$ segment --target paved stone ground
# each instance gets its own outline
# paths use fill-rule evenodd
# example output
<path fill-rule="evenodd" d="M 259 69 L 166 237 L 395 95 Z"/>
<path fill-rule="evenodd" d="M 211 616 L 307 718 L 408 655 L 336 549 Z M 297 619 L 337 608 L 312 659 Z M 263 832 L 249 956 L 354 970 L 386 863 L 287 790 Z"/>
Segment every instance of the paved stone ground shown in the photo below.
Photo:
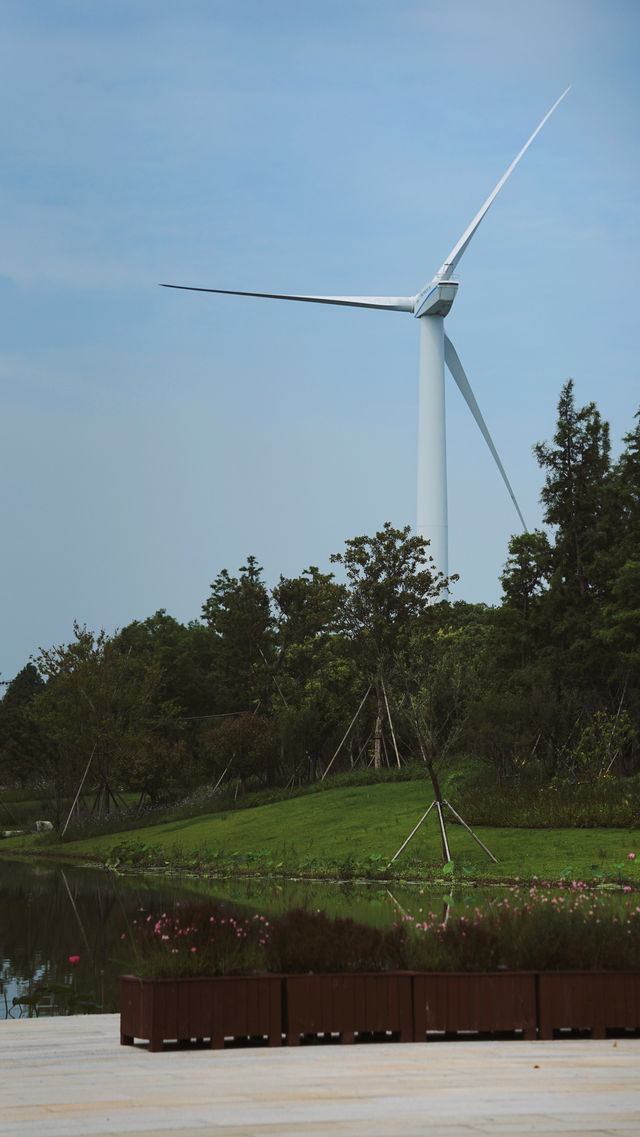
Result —
<path fill-rule="evenodd" d="M 171 1049 L 152 1055 L 144 1046 L 120 1047 L 118 1015 L 0 1021 L 0 1137 L 106 1137 L 114 1134 L 245 1137 L 421 1137 L 425 1134 L 447 1137 L 517 1137 L 522 1134 L 573 1135 L 640 1135 L 640 1039 L 528 1041 L 463 1041 L 410 1044 L 391 1043 L 223 1050 Z"/>

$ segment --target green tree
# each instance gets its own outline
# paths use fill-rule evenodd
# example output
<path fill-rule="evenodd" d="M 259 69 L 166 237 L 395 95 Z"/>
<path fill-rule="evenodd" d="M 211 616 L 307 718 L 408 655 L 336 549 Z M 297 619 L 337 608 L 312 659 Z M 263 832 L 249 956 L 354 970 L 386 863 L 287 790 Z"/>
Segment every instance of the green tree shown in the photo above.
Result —
<path fill-rule="evenodd" d="M 503 592 L 503 611 L 508 618 L 503 623 L 503 628 L 514 649 L 513 655 L 514 665 L 519 657 L 520 667 L 524 668 L 540 640 L 540 624 L 545 609 L 541 602 L 547 591 L 552 570 L 552 551 L 547 534 L 537 529 L 532 532 L 512 536 L 509 542 L 509 556 L 500 578 Z"/>
<path fill-rule="evenodd" d="M 610 575 L 614 576 L 622 565 L 629 560 L 637 559 L 640 545 L 640 411 L 635 416 L 635 428 L 623 437 L 624 446 L 618 460 L 613 467 L 610 481 L 609 520 L 607 545 L 612 561 L 612 570 Z"/>
<path fill-rule="evenodd" d="M 611 713 L 617 718 L 623 713 L 629 716 L 632 727 L 626 746 L 621 749 L 621 767 L 630 773 L 635 772 L 640 762 L 640 749 L 638 742 L 640 731 L 640 559 L 629 559 L 618 569 L 611 586 L 610 595 L 603 607 L 602 622 L 598 635 L 606 651 L 609 662 L 609 674 Z"/>
<path fill-rule="evenodd" d="M 278 584 L 271 593 L 278 609 L 275 624 L 278 648 L 277 661 L 283 661 L 291 645 L 306 643 L 319 637 L 326 638 L 337 629 L 339 607 L 345 593 L 344 587 L 336 584 L 332 573 L 323 573 L 315 566 L 311 566 L 296 578 L 286 578 L 281 575 Z"/>
<path fill-rule="evenodd" d="M 337 634 L 340 608 L 345 592 L 344 587 L 336 583 L 331 573 L 323 573 L 315 566 L 311 566 L 296 578 L 281 578 L 272 593 L 275 605 L 275 636 L 277 647 L 272 674 L 274 686 L 274 707 L 282 740 L 283 754 L 288 758 L 290 777 L 302 780 L 316 777 L 343 719 L 355 678 L 353 666 L 345 657 L 343 639 Z"/>
<path fill-rule="evenodd" d="M 279 747 L 274 721 L 268 717 L 244 713 L 238 716 L 221 719 L 215 726 L 208 729 L 203 740 L 203 752 L 206 758 L 209 776 L 219 776 L 226 770 L 231 778 L 239 778 L 244 789 L 248 778 L 256 778 L 269 784 L 273 779 L 275 765 L 277 761 Z"/>
<path fill-rule="evenodd" d="M 536 602 L 546 589 L 551 571 L 552 561 L 552 552 L 548 537 L 544 532 L 536 530 L 511 537 L 509 543 L 509 557 L 500 576 L 505 603 L 517 611 L 525 622 L 529 619 Z"/>
<path fill-rule="evenodd" d="M 229 713 L 253 710 L 259 703 L 263 712 L 268 713 L 272 687 L 268 679 L 273 650 L 273 621 L 269 594 L 262 578 L 262 569 L 251 555 L 236 577 L 232 577 L 225 568 L 211 585 L 211 593 L 202 607 L 202 615 L 213 636 L 213 657 L 212 678 L 214 686 L 216 707 L 219 713 Z"/>
<path fill-rule="evenodd" d="M 177 727 L 176 708 L 161 702 L 162 671 L 158 662 L 139 659 L 102 631 L 94 633 L 74 622 L 74 639 L 69 643 L 41 650 L 35 660 L 38 670 L 47 680 L 44 689 L 33 698 L 29 706 L 29 716 L 43 740 L 42 773 L 52 784 L 55 796 L 57 819 L 62 820 L 62 800 L 77 789 L 85 772 L 96 793 L 96 805 L 104 812 L 108 811 L 118 792 L 126 788 L 138 788 L 134 779 L 130 787 L 129 776 L 133 769 L 132 755 L 139 753 L 143 738 L 157 723 L 165 736 L 171 724 Z M 159 770 L 154 789 L 160 791 L 163 772 Z"/>
<path fill-rule="evenodd" d="M 602 420 L 594 402 L 578 409 L 575 403 L 573 381 L 568 381 L 562 389 L 558 406 L 558 419 L 552 445 L 544 443 L 535 446 L 534 451 L 545 474 L 541 497 L 544 507 L 544 521 L 552 529 L 549 585 L 538 608 L 544 623 L 541 647 L 537 654 L 537 667 L 544 665 L 561 699 L 577 705 L 577 712 L 599 703 L 606 685 L 606 655 L 597 634 L 601 621 L 601 611 L 608 587 L 604 555 L 609 544 L 611 472 L 609 426 Z"/>
<path fill-rule="evenodd" d="M 422 621 L 412 639 L 407 658 L 407 695 L 410 700 L 409 711 L 418 718 L 423 755 L 437 769 L 455 748 L 468 743 L 473 751 L 475 741 L 470 723 L 478 702 L 483 698 L 496 649 L 497 631 L 485 605 L 471 605 L 458 602 L 454 605 L 443 603 L 434 607 L 432 619 Z"/>
<path fill-rule="evenodd" d="M 640 683 L 640 559 L 630 559 L 621 566 L 612 584 L 610 597 L 604 608 L 604 626 L 601 632 L 601 638 L 612 647 L 615 654 L 615 663 L 626 685 L 637 687 Z"/>
<path fill-rule="evenodd" d="M 29 662 L 23 667 L 8 685 L 4 698 L 0 704 L 2 708 L 13 707 L 21 707 L 27 705 L 36 694 L 44 688 L 44 680 L 33 663 Z"/>
<path fill-rule="evenodd" d="M 541 492 L 545 523 L 554 529 L 552 564 L 555 588 L 562 586 L 568 600 L 585 598 L 598 585 L 594 569 L 602 544 L 602 516 L 610 470 L 609 424 L 603 421 L 594 403 L 576 409 L 573 380 L 569 380 L 562 389 L 558 407 L 558 419 L 552 445 L 540 442 L 533 447 L 540 467 L 545 471 L 545 482 Z"/>
<path fill-rule="evenodd" d="M 28 663 L 8 685 L 4 697 L 0 703 L 0 778 L 9 783 L 19 782 L 22 786 L 37 777 L 40 740 L 28 717 L 28 708 L 32 700 L 44 687 L 44 680 L 33 663 Z"/>
<path fill-rule="evenodd" d="M 545 478 L 541 496 L 549 537 L 538 531 L 512 538 L 502 579 L 501 644 L 497 657 L 498 685 L 490 684 L 494 726 L 502 738 L 514 731 L 501 728 L 501 707 L 523 705 L 515 717 L 523 726 L 521 751 L 526 751 L 533 735 L 535 755 L 543 755 L 548 770 L 558 761 L 567 766 L 570 748 L 587 752 L 603 732 L 597 724 L 626 721 L 626 712 L 638 721 L 632 706 L 637 685 L 636 654 L 636 623 L 638 604 L 635 568 L 640 532 L 640 420 L 623 441 L 625 446 L 617 463 L 611 464 L 608 424 L 603 421 L 594 403 L 577 407 L 572 380 L 561 389 L 554 440 L 533 447 Z M 511 749 L 513 754 L 521 746 L 514 735 Z M 487 725 L 485 739 L 494 730 Z M 618 733 L 628 741 L 626 730 Z M 531 714 L 536 707 L 537 724 Z M 536 695 L 545 692 L 542 702 Z"/>
<path fill-rule="evenodd" d="M 213 667 L 215 647 L 208 627 L 195 621 L 184 625 L 161 609 L 143 621 L 134 621 L 119 632 L 115 639 L 120 649 L 148 662 L 154 659 L 161 668 L 162 676 L 160 696 L 163 701 L 176 703 L 183 715 L 192 717 L 203 716 L 216 711 L 211 675 Z"/>
<path fill-rule="evenodd" d="M 428 542 L 420 536 L 410 536 L 411 528 L 395 529 L 388 521 L 373 538 L 364 536 L 347 541 L 345 552 L 331 555 L 331 562 L 342 565 L 347 579 L 346 592 L 340 615 L 341 628 L 349 638 L 356 663 L 364 679 L 374 687 L 376 699 L 376 718 L 374 730 L 374 765 L 379 768 L 382 763 L 382 739 L 386 708 L 385 677 L 389 678 L 399 654 L 406 650 L 416 621 L 447 587 L 448 580 L 435 569 L 433 561 L 428 555 Z"/>
<path fill-rule="evenodd" d="M 620 763 L 625 752 L 632 743 L 635 731 L 628 713 L 620 707 L 615 714 L 600 710 L 586 716 L 578 722 L 575 740 L 565 747 L 562 756 L 562 764 L 573 782 L 579 783 L 584 781 L 592 783 L 610 774 L 615 765 Z"/>

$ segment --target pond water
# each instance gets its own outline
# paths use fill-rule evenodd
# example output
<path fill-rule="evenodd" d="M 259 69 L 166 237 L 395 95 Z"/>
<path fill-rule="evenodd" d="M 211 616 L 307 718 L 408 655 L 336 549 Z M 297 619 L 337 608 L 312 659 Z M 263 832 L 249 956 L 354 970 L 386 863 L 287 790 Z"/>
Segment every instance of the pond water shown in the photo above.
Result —
<path fill-rule="evenodd" d="M 123 938 L 141 909 L 159 915 L 178 900 L 217 899 L 249 913 L 272 913 L 294 905 L 303 905 L 381 925 L 394 922 L 401 913 L 418 918 L 429 911 L 444 912 L 448 904 L 483 903 L 496 890 L 458 889 L 453 897 L 418 885 L 393 885 L 390 892 L 383 883 L 345 884 L 247 879 L 221 879 L 151 875 L 127 876 L 96 869 L 7 861 L 0 858 L 0 1018 L 50 1014 L 116 1012 L 119 1008 L 119 975 L 128 970 Z M 70 957 L 80 957 L 71 964 Z"/>

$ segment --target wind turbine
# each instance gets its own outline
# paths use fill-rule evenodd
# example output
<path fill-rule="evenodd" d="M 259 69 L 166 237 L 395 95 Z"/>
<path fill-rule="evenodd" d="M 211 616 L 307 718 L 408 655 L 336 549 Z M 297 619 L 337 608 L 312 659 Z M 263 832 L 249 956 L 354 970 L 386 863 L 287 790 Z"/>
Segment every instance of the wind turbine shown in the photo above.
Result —
<path fill-rule="evenodd" d="M 458 264 L 486 213 L 518 163 L 553 112 L 569 91 L 569 86 L 548 111 L 515 158 L 434 276 L 414 297 L 391 297 L 306 295 L 231 290 L 169 284 L 160 286 L 183 290 L 405 312 L 420 320 L 417 531 L 430 541 L 430 551 L 437 569 L 448 576 L 448 540 L 445 393 L 445 363 L 468 406 L 494 459 L 523 526 L 527 528 L 508 478 L 454 346 L 444 331 L 444 319 L 449 312 L 459 285 L 453 277 Z"/>

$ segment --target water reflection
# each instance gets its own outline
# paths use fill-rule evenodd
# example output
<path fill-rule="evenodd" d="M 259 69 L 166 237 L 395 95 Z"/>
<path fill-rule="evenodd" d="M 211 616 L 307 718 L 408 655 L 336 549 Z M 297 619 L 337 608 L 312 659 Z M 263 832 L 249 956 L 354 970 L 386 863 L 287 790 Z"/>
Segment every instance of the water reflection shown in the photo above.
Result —
<path fill-rule="evenodd" d="M 452 903 L 479 902 L 483 894 L 471 889 L 473 896 L 452 897 L 422 890 L 419 886 L 394 886 L 391 892 L 384 884 L 342 885 L 303 881 L 226 880 L 163 876 L 117 876 L 103 870 L 0 861 L 0 1018 L 37 1014 L 116 1012 L 119 1007 L 119 976 L 126 968 L 126 942 L 121 938 L 141 909 L 159 914 L 178 900 L 194 899 L 199 896 L 226 901 L 249 912 L 273 913 L 294 905 L 303 905 L 381 925 L 391 923 L 404 914 L 422 920 L 431 910 L 442 919 Z"/>
<path fill-rule="evenodd" d="M 166 888 L 132 887 L 104 872 L 2 862 L 0 866 L 0 956 L 1 962 L 0 1017 L 39 1013 L 68 1013 L 72 1011 L 117 1010 L 119 965 L 115 959 L 122 949 L 121 933 L 141 903 L 155 905 L 172 898 Z M 77 964 L 69 961 L 79 956 Z"/>

